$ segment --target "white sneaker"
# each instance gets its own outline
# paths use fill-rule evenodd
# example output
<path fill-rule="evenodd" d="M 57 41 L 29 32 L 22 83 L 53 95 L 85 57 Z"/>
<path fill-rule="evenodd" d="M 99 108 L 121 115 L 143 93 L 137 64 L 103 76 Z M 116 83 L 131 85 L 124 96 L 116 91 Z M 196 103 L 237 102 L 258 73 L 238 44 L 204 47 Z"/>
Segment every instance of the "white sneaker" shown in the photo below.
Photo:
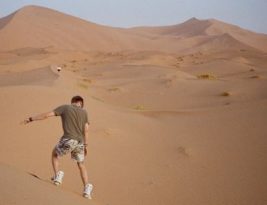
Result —
<path fill-rule="evenodd" d="M 58 171 L 58 174 L 57 172 L 56 176 L 53 177 L 52 180 L 54 184 L 58 186 L 58 185 L 62 184 L 62 181 L 64 176 L 64 172 L 62 171 Z"/>
<path fill-rule="evenodd" d="M 91 184 L 87 184 L 86 186 L 85 184 L 83 195 L 85 198 L 92 199 L 91 194 L 91 193 L 93 189 L 93 185 Z"/>

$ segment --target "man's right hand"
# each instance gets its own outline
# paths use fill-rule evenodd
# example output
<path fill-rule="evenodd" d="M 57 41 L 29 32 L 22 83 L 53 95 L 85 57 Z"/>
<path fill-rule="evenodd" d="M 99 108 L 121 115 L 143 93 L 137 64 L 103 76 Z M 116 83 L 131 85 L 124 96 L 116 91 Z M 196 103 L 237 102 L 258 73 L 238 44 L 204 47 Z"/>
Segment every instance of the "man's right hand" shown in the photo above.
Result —
<path fill-rule="evenodd" d="M 24 124 L 25 125 L 33 121 L 32 118 L 28 118 L 26 119 L 19 124 Z"/>

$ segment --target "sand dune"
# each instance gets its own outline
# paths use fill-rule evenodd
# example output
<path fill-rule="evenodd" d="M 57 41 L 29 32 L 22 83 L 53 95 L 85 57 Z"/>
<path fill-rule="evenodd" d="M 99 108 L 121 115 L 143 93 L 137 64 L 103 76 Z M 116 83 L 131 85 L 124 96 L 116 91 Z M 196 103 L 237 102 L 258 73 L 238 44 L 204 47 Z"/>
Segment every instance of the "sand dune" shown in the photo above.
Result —
<path fill-rule="evenodd" d="M 61 49 L 82 50 L 89 51 L 106 50 L 104 51 L 117 50 L 142 49 L 147 46 L 148 50 L 160 48 L 160 43 L 152 44 L 153 41 L 145 38 L 141 38 L 126 31 L 126 29 L 120 29 L 103 26 L 92 23 L 55 11 L 45 8 L 34 6 L 29 6 L 21 9 L 7 18 L 9 19 L 8 24 L 5 18 L 1 20 L 2 28 L 0 33 L 1 45 L 1 50 L 8 50 L 26 47 L 43 47 L 52 46 Z M 42 27 L 39 26 L 41 23 Z"/>
<path fill-rule="evenodd" d="M 115 204 L 119 202 L 126 204 L 135 204 L 141 201 L 147 204 L 175 204 L 179 203 L 188 204 L 203 204 L 226 203 L 233 204 L 237 201 L 243 204 L 249 204 L 253 201 L 262 205 L 265 199 L 265 186 L 263 182 L 265 178 L 265 130 L 261 128 L 265 122 L 266 111 L 265 106 L 267 96 L 263 95 L 265 84 L 260 84 L 256 81 L 244 80 L 243 84 L 230 83 L 208 82 L 201 80 L 195 80 L 196 86 L 191 85 L 190 78 L 184 82 L 176 81 L 178 88 L 170 92 L 169 96 L 163 93 L 155 98 L 151 97 L 152 92 L 150 86 L 157 92 L 161 85 L 145 84 L 141 80 L 127 88 L 130 93 L 121 94 L 114 99 L 110 99 L 106 96 L 99 96 L 103 89 L 108 89 L 110 84 L 103 83 L 98 77 L 93 81 L 100 81 L 95 85 L 91 85 L 87 88 L 77 86 L 76 81 L 71 73 L 64 73 L 55 85 L 51 87 L 33 86 L 1 87 L 1 107 L 10 107 L 2 111 L 1 120 L 1 127 L 3 136 L 10 136 L 2 139 L 1 162 L 7 163 L 20 169 L 25 173 L 8 171 L 18 177 L 19 184 L 25 184 L 24 180 L 30 181 L 25 185 L 30 191 L 32 186 L 38 193 L 21 191 L 19 196 L 28 196 L 27 204 L 37 197 L 41 204 L 48 201 L 38 195 L 39 191 L 50 196 L 51 204 L 56 203 L 57 199 L 75 201 L 81 190 L 81 183 L 74 163 L 65 158 L 62 162 L 62 167 L 66 173 L 66 179 L 62 188 L 57 191 L 49 184 L 38 185 L 40 182 L 25 172 L 34 173 L 44 179 L 49 179 L 51 172 L 49 161 L 51 149 L 61 134 L 59 119 L 50 119 L 45 122 L 37 122 L 26 127 L 18 125 L 19 121 L 30 114 L 53 109 L 55 105 L 67 102 L 72 95 L 78 92 L 86 98 L 86 107 L 90 112 L 92 123 L 90 134 L 90 151 L 87 161 L 91 181 L 95 184 L 94 200 L 104 203 Z M 144 110 L 129 106 L 124 101 L 124 97 L 132 103 L 146 101 L 154 104 L 145 104 Z M 227 87 L 231 88 L 231 96 L 227 97 L 219 96 Z M 4 200 L 11 202 L 11 188 L 7 188 Z M 256 90 L 262 90 L 257 96 L 249 99 L 247 92 L 253 94 Z M 165 104 L 177 100 L 175 108 Z M 78 198 L 75 204 L 84 204 Z M 145 94 L 141 98 L 137 91 Z M 163 90 L 170 89 L 162 84 Z M 13 129 L 8 129 L 9 125 L 13 125 Z M 9 117 L 10 109 L 13 114 Z M 7 168 L 1 167 L 2 172 Z M 14 101 L 17 97 L 21 101 Z M 216 86 L 220 83 L 221 89 Z M 42 149 L 38 146 L 42 143 Z M 107 80 L 112 77 L 106 76 Z"/>
<path fill-rule="evenodd" d="M 197 38 L 205 36 L 217 36 L 226 33 L 232 36 L 237 40 L 252 47 L 254 47 L 263 51 L 267 51 L 267 47 L 266 42 L 267 36 L 262 34 L 258 34 L 227 24 L 214 20 L 200 20 L 193 18 L 181 24 L 172 26 L 148 28 L 147 27 L 130 29 L 115 28 L 99 25 L 89 22 L 46 8 L 34 6 L 27 6 L 8 16 L 0 20 L 0 34 L 1 50 L 8 50 L 26 47 L 44 47 L 51 46 L 62 49 L 93 51 L 140 50 L 158 50 L 175 52 L 183 50 L 184 46 L 180 38 L 188 38 L 192 43 L 186 46 L 189 48 Z"/>
<path fill-rule="evenodd" d="M 4 189 L 0 189 L 0 198 L 1 204 L 27 204 L 32 205 L 37 203 L 40 204 L 58 204 L 62 203 L 69 204 L 99 204 L 97 203 L 93 203 L 83 199 L 75 194 L 68 191 L 67 190 L 68 194 L 65 194 L 62 190 L 55 187 L 47 181 L 40 179 L 33 174 L 24 172 L 10 166 L 1 164 L 0 167 L 1 178 L 0 176 L 1 185 L 5 187 Z"/>
<path fill-rule="evenodd" d="M 250 46 L 266 52 L 267 50 L 267 38 L 266 34 L 259 34 L 240 28 L 240 27 L 229 24 L 213 19 L 205 20 L 201 20 L 193 18 L 181 24 L 170 26 L 154 27 L 148 28 L 150 27 L 142 27 L 133 29 L 135 32 L 157 34 L 157 35 L 172 36 L 183 38 L 202 36 L 208 36 L 212 37 L 227 34 L 239 41 Z"/>
<path fill-rule="evenodd" d="M 151 33 L 161 35 L 174 36 L 183 37 L 183 38 L 196 36 L 200 35 L 204 35 L 206 34 L 205 32 L 208 27 L 211 26 L 211 22 L 208 20 L 199 20 L 195 18 L 192 18 L 187 21 L 183 23 L 176 25 L 167 26 L 155 27 L 138 27 L 131 29 L 134 30 L 137 32 Z"/>
<path fill-rule="evenodd" d="M 196 46 L 192 49 L 190 50 L 193 50 L 198 51 L 196 50 L 203 51 L 210 51 L 235 50 L 238 52 L 243 51 L 251 51 L 258 52 L 260 51 L 239 41 L 234 38 L 230 35 L 225 33 L 225 34 L 220 35 L 209 38 Z"/>
<path fill-rule="evenodd" d="M 252 32 L 248 30 L 243 29 L 237 26 L 232 25 L 216 20 L 209 20 L 212 22 L 212 26 L 209 27 L 206 32 L 210 35 L 218 35 L 222 34 L 227 33 L 232 36 L 239 41 L 244 43 L 250 46 L 266 52 L 267 50 L 267 41 L 266 34 L 258 34 L 254 32 Z"/>
<path fill-rule="evenodd" d="M 50 67 L 44 67 L 46 68 L 41 68 L 29 71 L 15 73 L 5 74 L 0 75 L 0 86 L 9 86 L 28 85 L 52 85 L 55 80 L 56 80 L 58 76 L 59 75 L 52 71 Z"/>
<path fill-rule="evenodd" d="M 267 181 L 266 144 L 267 89 L 266 35 L 257 34 L 216 20 L 200 20 L 193 18 L 179 25 L 160 27 L 148 27 L 125 29 L 102 26 L 42 7 L 31 6 L 26 7 L 0 20 L 0 105 L 1 109 L 0 122 L 1 135 L 0 164 L 0 204 L 77 204 L 134 205 L 138 204 L 151 205 L 205 205 L 266 204 Z M 51 151 L 62 134 L 60 118 L 53 118 L 23 126 L 19 122 L 25 118 L 38 113 L 53 110 L 56 106 L 69 103 L 71 97 L 78 94 L 82 95 L 91 120 L 89 146 L 89 153 L 85 163 L 88 168 L 90 181 L 94 184 L 93 201 L 84 200 L 81 196 L 82 184 L 75 163 L 67 157 L 62 159 L 61 169 L 65 170 L 65 179 L 61 187 L 55 187 L 49 182 L 52 172 L 50 161 Z M 55 71 L 57 66 L 63 67 L 61 72 Z"/>

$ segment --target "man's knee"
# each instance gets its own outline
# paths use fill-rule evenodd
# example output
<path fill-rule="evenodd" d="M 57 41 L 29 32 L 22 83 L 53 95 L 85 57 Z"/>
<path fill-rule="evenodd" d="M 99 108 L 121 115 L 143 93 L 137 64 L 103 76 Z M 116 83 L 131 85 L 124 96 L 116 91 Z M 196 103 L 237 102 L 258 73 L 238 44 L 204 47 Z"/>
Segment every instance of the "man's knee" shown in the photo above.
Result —
<path fill-rule="evenodd" d="M 58 158 L 59 156 L 57 152 L 56 153 L 56 149 L 53 149 L 52 154 L 53 157 Z"/>
<path fill-rule="evenodd" d="M 85 168 L 85 165 L 83 161 L 81 162 L 77 162 L 77 164 L 80 169 Z"/>

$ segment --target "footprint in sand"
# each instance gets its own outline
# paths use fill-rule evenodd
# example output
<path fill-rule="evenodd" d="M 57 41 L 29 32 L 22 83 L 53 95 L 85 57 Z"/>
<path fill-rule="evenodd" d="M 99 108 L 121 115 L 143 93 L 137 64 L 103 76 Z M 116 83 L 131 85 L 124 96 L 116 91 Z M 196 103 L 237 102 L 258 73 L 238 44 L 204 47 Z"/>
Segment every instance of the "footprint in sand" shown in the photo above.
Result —
<path fill-rule="evenodd" d="M 177 148 L 178 154 L 184 157 L 189 157 L 193 154 L 192 153 L 191 149 L 181 146 Z"/>

